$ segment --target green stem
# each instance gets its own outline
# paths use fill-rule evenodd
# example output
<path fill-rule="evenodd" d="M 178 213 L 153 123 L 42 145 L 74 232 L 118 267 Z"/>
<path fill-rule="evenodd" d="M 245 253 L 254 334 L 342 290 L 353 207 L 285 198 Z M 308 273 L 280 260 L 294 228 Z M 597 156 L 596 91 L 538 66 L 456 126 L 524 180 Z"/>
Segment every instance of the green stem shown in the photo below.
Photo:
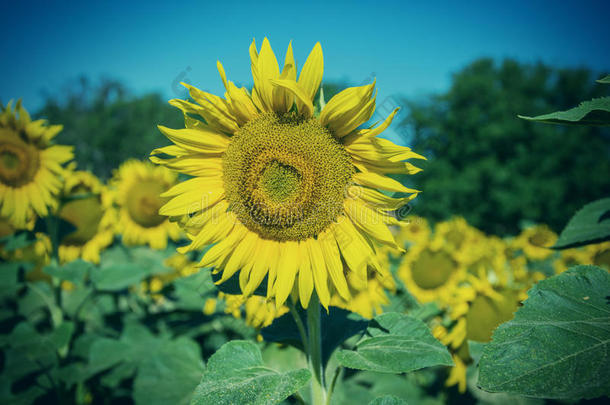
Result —
<path fill-rule="evenodd" d="M 310 302 L 307 309 L 308 349 L 309 368 L 312 374 L 311 385 L 311 395 L 312 405 L 326 405 L 326 395 L 327 397 L 324 380 L 324 373 L 322 363 L 321 330 L 321 310 L 318 297 L 314 289 Z"/>
<path fill-rule="evenodd" d="M 287 302 L 291 313 L 294 319 L 300 334 L 301 339 L 305 353 L 308 357 L 309 353 L 308 346 L 308 341 L 305 327 L 301 318 L 298 312 L 294 303 L 290 298 Z"/>

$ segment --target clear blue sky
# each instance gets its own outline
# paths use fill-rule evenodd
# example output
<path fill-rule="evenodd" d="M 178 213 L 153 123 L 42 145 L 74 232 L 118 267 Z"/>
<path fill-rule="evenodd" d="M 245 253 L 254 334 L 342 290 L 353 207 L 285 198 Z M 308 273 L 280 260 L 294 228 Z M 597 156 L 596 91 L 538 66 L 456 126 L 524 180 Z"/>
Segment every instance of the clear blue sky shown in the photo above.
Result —
<path fill-rule="evenodd" d="M 230 80 L 244 84 L 251 83 L 248 50 L 252 37 L 259 43 L 265 35 L 269 38 L 278 58 L 282 61 L 288 42 L 292 39 L 296 57 L 300 67 L 316 41 L 322 42 L 325 60 L 325 78 L 360 83 L 377 78 L 380 99 L 398 93 L 414 96 L 446 89 L 450 82 L 451 74 L 475 58 L 485 56 L 498 58 L 511 57 L 528 62 L 539 61 L 565 67 L 587 66 L 602 71 L 610 69 L 610 52 L 609 1 L 528 1 L 499 4 L 483 1 L 435 2 L 427 1 L 333 2 L 236 2 L 228 0 L 209 3 L 192 1 L 136 2 L 84 1 L 79 2 L 27 1 L 4 1 L 0 11 L 0 99 L 5 103 L 12 98 L 23 98 L 26 107 L 34 110 L 41 106 L 43 91 L 55 93 L 70 80 L 82 74 L 94 79 L 104 76 L 121 79 L 137 94 L 149 91 L 158 91 L 168 98 L 184 95 L 176 91 L 175 82 L 180 79 L 216 93 L 222 92 L 222 85 L 216 70 L 216 59 L 222 60 Z"/>

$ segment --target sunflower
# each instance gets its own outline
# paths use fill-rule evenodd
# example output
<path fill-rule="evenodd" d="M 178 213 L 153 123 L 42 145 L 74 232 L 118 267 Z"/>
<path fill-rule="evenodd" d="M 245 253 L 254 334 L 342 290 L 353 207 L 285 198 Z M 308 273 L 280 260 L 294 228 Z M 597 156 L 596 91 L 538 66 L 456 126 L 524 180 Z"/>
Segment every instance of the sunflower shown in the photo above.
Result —
<path fill-rule="evenodd" d="M 5 107 L 0 104 L 0 215 L 10 220 L 12 226 L 21 229 L 26 227 L 27 223 L 33 219 L 34 214 L 43 217 L 49 215 L 49 208 L 54 209 L 58 206 L 57 196 L 62 186 L 62 179 L 65 169 L 61 166 L 73 158 L 72 146 L 52 145 L 51 141 L 61 130 L 63 126 L 57 125 L 47 126 L 45 120 L 38 120 L 32 121 L 28 113 L 18 100 L 13 111 L 11 102 Z"/>
<path fill-rule="evenodd" d="M 459 282 L 463 280 L 466 274 L 466 268 L 456 261 L 451 250 L 446 249 L 441 245 L 434 247 L 429 243 L 422 245 L 417 245 L 410 248 L 405 255 L 397 273 L 398 277 L 404 282 L 407 289 L 416 299 L 423 303 L 437 301 L 444 306 L 445 299 L 457 286 Z"/>
<path fill-rule="evenodd" d="M 110 216 L 106 213 L 104 208 L 105 188 L 98 178 L 90 172 L 82 171 L 75 171 L 70 173 L 66 180 L 62 196 L 67 201 L 60 206 L 58 216 L 73 225 L 77 229 L 61 238 L 59 249 L 59 258 L 61 262 L 68 262 L 80 258 L 97 264 L 100 260 L 100 252 L 112 243 L 114 234 L 113 229 L 114 224 Z"/>
<path fill-rule="evenodd" d="M 526 229 L 518 236 L 514 239 L 513 244 L 515 248 L 521 249 L 526 257 L 530 260 L 544 260 L 553 254 L 553 250 L 549 249 L 557 240 L 557 235 L 546 225 L 537 225 Z"/>
<path fill-rule="evenodd" d="M 610 242 L 603 242 L 601 243 L 586 246 L 585 250 L 588 254 L 590 258 L 587 262 L 582 264 L 593 264 L 600 267 L 604 268 L 610 272 Z"/>
<path fill-rule="evenodd" d="M 441 247 L 452 254 L 455 260 L 460 263 L 468 266 L 482 259 L 487 252 L 486 239 L 486 235 L 479 230 L 469 225 L 463 217 L 454 217 L 447 221 L 437 223 L 434 230 L 434 236 L 430 242 L 433 247 L 437 249 Z"/>
<path fill-rule="evenodd" d="M 397 243 L 401 246 L 406 246 L 421 243 L 425 243 L 429 240 L 431 233 L 430 225 L 426 219 L 418 216 L 409 216 L 404 220 L 409 224 L 400 228 L 396 236 Z"/>
<path fill-rule="evenodd" d="M 270 325 L 277 318 L 283 315 L 289 311 L 287 306 L 276 308 L 275 304 L 264 297 L 256 295 L 249 296 L 232 294 L 226 294 L 219 291 L 217 299 L 210 299 L 206 300 L 203 311 L 209 315 L 215 311 L 218 301 L 224 302 L 224 312 L 238 319 L 242 319 L 243 315 L 246 324 L 257 329 L 261 329 Z"/>
<path fill-rule="evenodd" d="M 128 246 L 148 244 L 151 248 L 161 250 L 167 248 L 167 239 L 177 240 L 180 236 L 180 229 L 176 223 L 170 222 L 168 218 L 159 214 L 159 208 L 168 200 L 161 195 L 176 184 L 177 176 L 174 172 L 164 167 L 154 166 L 149 163 L 135 160 L 124 162 L 115 172 L 111 183 L 117 188 L 114 199 L 119 208 L 117 222 L 117 233 L 121 234 L 123 242 Z"/>
<path fill-rule="evenodd" d="M 178 218 L 192 242 L 181 251 L 199 250 L 212 244 L 199 264 L 214 267 L 223 282 L 239 271 L 240 288 L 248 297 L 266 277 L 268 298 L 274 298 L 277 309 L 282 306 L 294 287 L 302 306 L 306 308 L 314 291 L 322 304 L 327 307 L 334 289 L 345 299 L 351 298 L 345 275 L 352 273 L 366 283 L 368 270 L 379 272 L 382 278 L 392 276 L 376 260 L 376 251 L 379 246 L 386 245 L 398 248 L 388 226 L 400 224 L 392 213 L 414 198 L 419 193 L 384 175 L 390 173 L 412 174 L 421 170 L 404 160 L 424 157 L 377 136 L 391 124 L 397 108 L 377 127 L 358 129 L 372 117 L 375 107 L 375 84 L 345 89 L 325 103 L 321 99 L 319 113 L 312 103 L 322 81 L 323 59 L 320 43 L 315 45 L 298 75 L 290 44 L 281 73 L 269 42 L 265 39 L 259 52 L 254 42 L 249 48 L 254 85 L 251 93 L 227 80 L 222 64 L 217 64 L 226 91 L 224 99 L 186 84 L 195 103 L 182 100 L 171 100 L 185 115 L 185 129 L 158 128 L 175 144 L 153 151 L 151 160 L 192 177 L 162 195 L 172 199 L 160 209 L 161 214 Z M 378 190 L 402 193 L 401 197 L 390 197 Z"/>

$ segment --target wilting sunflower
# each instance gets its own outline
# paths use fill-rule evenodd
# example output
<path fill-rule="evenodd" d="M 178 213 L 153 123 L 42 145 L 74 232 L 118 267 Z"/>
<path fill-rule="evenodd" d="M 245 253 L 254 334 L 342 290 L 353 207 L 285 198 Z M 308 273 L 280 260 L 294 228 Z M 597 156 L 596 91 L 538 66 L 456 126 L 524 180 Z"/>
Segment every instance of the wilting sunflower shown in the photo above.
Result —
<path fill-rule="evenodd" d="M 295 286 L 302 306 L 307 307 L 314 288 L 322 304 L 328 306 L 333 289 L 346 299 L 350 297 L 345 274 L 352 272 L 366 284 L 369 268 L 385 277 L 392 277 L 376 260 L 376 247 L 383 244 L 397 247 L 388 226 L 400 223 L 391 213 L 415 197 L 417 192 L 388 177 L 386 173 L 412 174 L 421 170 L 403 160 L 422 157 L 406 148 L 376 136 L 389 126 L 397 109 L 376 127 L 357 129 L 372 117 L 375 107 L 374 84 L 346 89 L 321 105 L 320 114 L 312 103 L 322 81 L 323 59 L 321 45 L 316 44 L 297 77 L 297 67 L 289 44 L 282 72 L 269 43 L 265 38 L 259 53 L 254 42 L 249 48 L 254 85 L 251 93 L 227 80 L 223 66 L 217 65 L 226 90 L 224 99 L 187 85 L 194 103 L 181 100 L 169 101 L 185 113 L 185 129 L 159 128 L 175 145 L 153 150 L 153 161 L 193 177 L 162 195 L 171 199 L 159 212 L 164 215 L 180 218 L 192 242 L 184 251 L 198 250 L 212 244 L 200 262 L 200 266 L 213 266 L 223 282 L 239 271 L 240 288 L 247 297 L 267 278 L 267 296 L 274 297 L 277 308 L 281 307 Z M 400 198 L 389 197 L 377 190 L 402 193 Z M 168 160 L 157 155 L 172 155 Z"/>
<path fill-rule="evenodd" d="M 147 244 L 154 249 L 166 249 L 168 239 L 177 240 L 180 235 L 180 230 L 177 224 L 169 221 L 167 217 L 159 214 L 159 208 L 168 201 L 161 195 L 176 184 L 177 176 L 174 172 L 163 167 L 153 165 L 147 162 L 131 160 L 124 163 L 115 171 L 112 182 L 116 189 L 115 201 L 119 208 L 117 223 L 117 232 L 122 235 L 123 243 L 129 246 Z"/>
<path fill-rule="evenodd" d="M 77 229 L 61 238 L 59 249 L 59 257 L 61 262 L 68 262 L 78 258 L 95 263 L 100 263 L 100 251 L 112 243 L 114 222 L 104 209 L 105 188 L 96 176 L 89 172 L 83 171 L 76 171 L 69 174 L 64 185 L 62 197 L 66 201 L 61 206 L 58 212 L 58 216 L 73 225 Z"/>
<path fill-rule="evenodd" d="M 9 219 L 13 226 L 17 228 L 24 228 L 35 214 L 42 217 L 47 216 L 50 210 L 57 207 L 57 195 L 60 191 L 62 186 L 62 180 L 65 170 L 62 165 L 73 158 L 72 146 L 52 145 L 51 141 L 62 129 L 61 125 L 46 126 L 46 120 L 38 120 L 32 121 L 28 113 L 18 100 L 13 111 L 11 102 L 5 107 L 0 104 L 0 215 Z"/>

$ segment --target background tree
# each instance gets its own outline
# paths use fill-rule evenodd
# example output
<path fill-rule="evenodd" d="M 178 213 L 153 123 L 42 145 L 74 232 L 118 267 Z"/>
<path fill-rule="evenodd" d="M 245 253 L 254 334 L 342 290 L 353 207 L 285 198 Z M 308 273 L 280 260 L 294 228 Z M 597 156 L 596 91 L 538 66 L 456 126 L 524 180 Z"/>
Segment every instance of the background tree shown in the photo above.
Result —
<path fill-rule="evenodd" d="M 527 65 L 509 59 L 499 63 L 481 58 L 454 75 L 451 87 L 446 93 L 423 100 L 404 100 L 410 113 L 400 124 L 407 143 L 416 151 L 427 156 L 429 160 L 423 164 L 424 171 L 415 177 L 416 187 L 424 191 L 416 200 L 415 213 L 434 220 L 442 220 L 454 215 L 462 215 L 472 224 L 488 232 L 502 235 L 516 233 L 522 220 L 546 223 L 556 230 L 560 230 L 575 211 L 588 202 L 610 194 L 610 132 L 603 128 L 553 126 L 536 124 L 517 118 L 517 114 L 536 115 L 574 107 L 581 101 L 607 94 L 607 87 L 595 83 L 596 77 L 587 69 L 554 69 L 541 64 Z"/>
<path fill-rule="evenodd" d="M 183 123 L 182 114 L 158 94 L 133 95 L 119 81 L 103 79 L 98 83 L 91 83 L 87 78 L 81 78 L 77 81 L 69 84 L 60 95 L 48 95 L 44 107 L 36 114 L 47 119 L 53 124 L 64 124 L 64 129 L 56 138 L 58 143 L 74 145 L 76 158 L 79 168 L 90 170 L 102 178 L 108 178 L 113 170 L 128 158 L 147 159 L 151 150 L 167 142 L 155 126 L 161 124 L 175 128 L 181 127 Z"/>

